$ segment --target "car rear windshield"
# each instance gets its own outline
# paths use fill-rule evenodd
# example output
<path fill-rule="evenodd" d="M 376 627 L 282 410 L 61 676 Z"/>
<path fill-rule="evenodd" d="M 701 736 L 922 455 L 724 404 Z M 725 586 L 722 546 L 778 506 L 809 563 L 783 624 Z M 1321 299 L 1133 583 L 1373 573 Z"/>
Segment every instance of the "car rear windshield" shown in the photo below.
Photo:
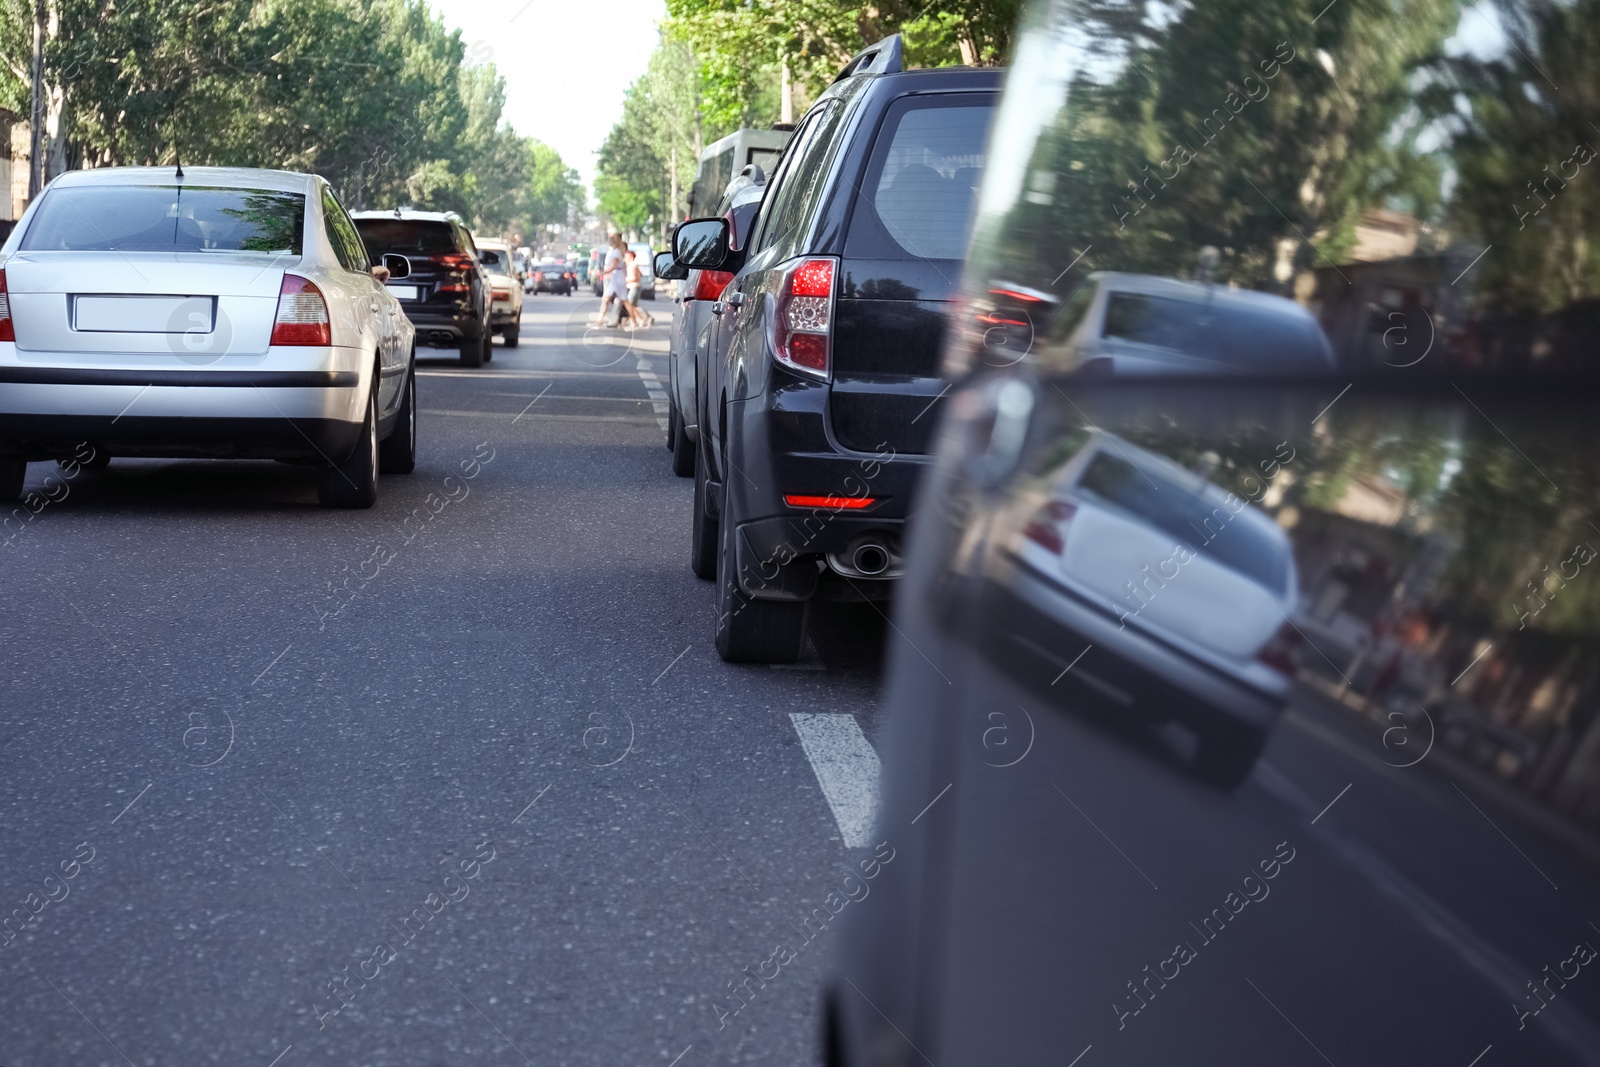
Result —
<path fill-rule="evenodd" d="M 878 137 L 860 196 L 852 214 L 845 255 L 865 259 L 898 259 L 915 258 L 957 260 L 964 256 L 975 209 L 977 189 L 983 174 L 987 133 L 993 111 L 992 102 L 933 97 L 908 99 L 892 108 Z"/>
<path fill-rule="evenodd" d="M 503 274 L 509 274 L 511 270 L 510 258 L 507 253 L 496 249 L 481 249 L 482 254 L 485 259 L 485 267 L 490 271 Z"/>
<path fill-rule="evenodd" d="M 369 219 L 355 219 L 355 224 L 371 255 L 378 256 L 384 254 L 413 254 L 430 255 L 447 254 L 457 251 L 453 228 L 446 222 L 429 220 L 387 219 Z"/>
<path fill-rule="evenodd" d="M 305 195 L 282 191 L 194 186 L 98 185 L 52 189 L 46 193 L 20 247 L 30 251 L 208 252 L 248 252 L 301 255 L 305 218 Z"/>
<path fill-rule="evenodd" d="M 1280 593 L 1287 592 L 1290 560 L 1286 538 L 1273 536 L 1273 529 L 1245 518 L 1245 512 L 1233 513 L 1224 505 L 1221 491 L 1198 496 L 1189 487 L 1153 468 L 1137 466 L 1112 452 L 1102 451 L 1091 460 L 1076 486 L 1081 494 L 1114 506 L 1265 587 Z"/>
<path fill-rule="evenodd" d="M 1326 358 L 1318 327 L 1310 321 L 1257 309 L 1129 292 L 1112 292 L 1108 299 L 1103 333 L 1105 337 L 1158 346 L 1241 369 L 1256 370 L 1303 370 L 1326 366 Z"/>

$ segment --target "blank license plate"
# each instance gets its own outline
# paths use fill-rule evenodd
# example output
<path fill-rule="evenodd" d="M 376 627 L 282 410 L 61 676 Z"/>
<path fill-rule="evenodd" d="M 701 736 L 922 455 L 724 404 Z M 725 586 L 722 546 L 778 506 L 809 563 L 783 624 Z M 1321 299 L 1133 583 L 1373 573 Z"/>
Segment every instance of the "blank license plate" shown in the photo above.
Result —
<path fill-rule="evenodd" d="M 400 301 L 416 301 L 419 297 L 419 288 L 415 286 L 395 285 L 387 285 L 387 290 Z"/>
<path fill-rule="evenodd" d="M 81 332 L 161 333 L 209 333 L 213 330 L 215 297 L 195 296 L 98 295 L 76 297 L 74 328 Z"/>

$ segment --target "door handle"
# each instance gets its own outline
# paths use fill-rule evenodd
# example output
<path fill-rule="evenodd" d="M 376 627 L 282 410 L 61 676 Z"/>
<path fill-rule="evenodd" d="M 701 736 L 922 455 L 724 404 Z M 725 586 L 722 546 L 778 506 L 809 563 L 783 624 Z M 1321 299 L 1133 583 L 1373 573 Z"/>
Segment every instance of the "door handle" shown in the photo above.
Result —
<path fill-rule="evenodd" d="M 735 308 L 741 307 L 745 301 L 745 295 L 740 291 L 735 290 L 729 294 L 726 300 L 728 305 Z"/>
<path fill-rule="evenodd" d="M 723 300 L 717 300 L 712 303 L 711 311 L 715 315 L 720 316 L 723 314 L 725 306 Z"/>

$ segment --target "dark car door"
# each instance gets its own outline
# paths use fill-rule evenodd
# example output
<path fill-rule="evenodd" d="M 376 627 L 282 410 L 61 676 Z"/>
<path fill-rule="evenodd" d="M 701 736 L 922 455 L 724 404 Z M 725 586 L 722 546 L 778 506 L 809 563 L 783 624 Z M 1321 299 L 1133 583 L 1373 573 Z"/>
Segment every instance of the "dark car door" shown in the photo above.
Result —
<path fill-rule="evenodd" d="M 767 284 L 774 269 L 792 254 L 816 201 L 834 145 L 833 140 L 843 108 L 836 99 L 819 103 L 803 120 L 771 181 L 752 231 L 746 263 L 713 307 L 699 407 L 702 426 L 710 441 L 706 460 L 717 481 L 727 480 L 722 467 L 727 402 L 750 394 L 748 376 L 752 368 L 760 375 L 767 355 L 761 304 L 752 299 Z"/>

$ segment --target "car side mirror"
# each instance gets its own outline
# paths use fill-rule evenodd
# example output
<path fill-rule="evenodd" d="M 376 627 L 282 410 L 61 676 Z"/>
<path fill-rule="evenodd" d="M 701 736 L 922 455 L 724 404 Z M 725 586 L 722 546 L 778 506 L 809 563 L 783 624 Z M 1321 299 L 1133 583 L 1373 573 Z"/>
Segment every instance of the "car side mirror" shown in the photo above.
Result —
<path fill-rule="evenodd" d="M 411 265 L 409 259 L 403 255 L 393 254 L 384 254 L 381 258 L 381 265 L 388 270 L 388 280 L 401 280 L 407 278 L 411 275 Z"/>
<path fill-rule="evenodd" d="M 670 252 L 662 252 L 655 255 L 653 263 L 653 271 L 656 277 L 663 280 L 679 280 L 687 277 L 687 270 L 680 267 Z"/>
<path fill-rule="evenodd" d="M 674 239 L 674 257 L 678 264 L 687 269 L 721 270 L 729 255 L 730 229 L 725 218 L 708 218 L 688 221 L 679 226 Z"/>

